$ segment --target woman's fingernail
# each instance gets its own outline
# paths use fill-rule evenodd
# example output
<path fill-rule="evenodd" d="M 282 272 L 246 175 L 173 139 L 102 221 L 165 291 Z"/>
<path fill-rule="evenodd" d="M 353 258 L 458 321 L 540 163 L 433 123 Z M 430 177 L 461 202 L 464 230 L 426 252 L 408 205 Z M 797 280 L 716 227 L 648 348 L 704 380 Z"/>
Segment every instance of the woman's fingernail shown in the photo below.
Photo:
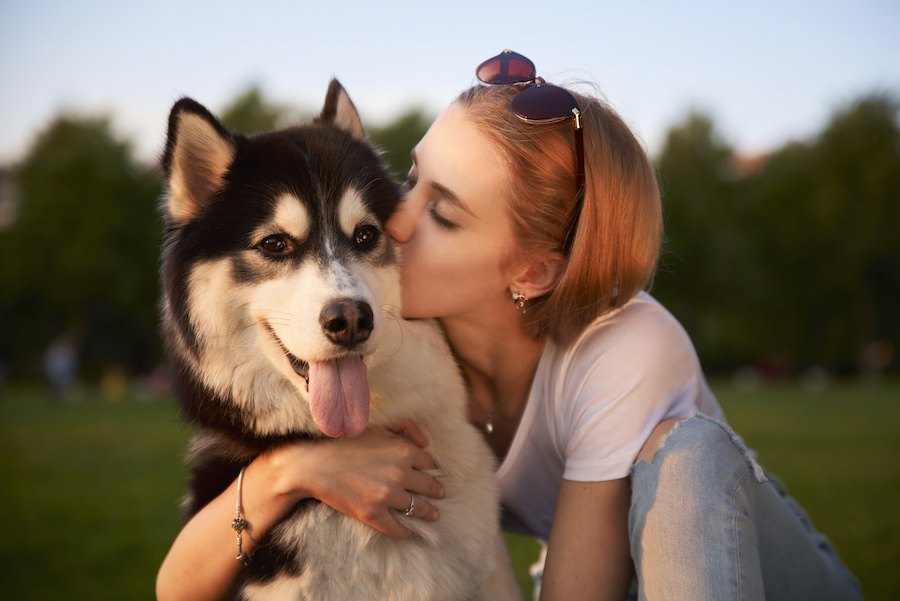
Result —
<path fill-rule="evenodd" d="M 430 512 L 428 517 L 429 521 L 436 521 L 438 520 L 440 516 L 438 510 L 434 509 L 433 508 L 431 512 Z"/>

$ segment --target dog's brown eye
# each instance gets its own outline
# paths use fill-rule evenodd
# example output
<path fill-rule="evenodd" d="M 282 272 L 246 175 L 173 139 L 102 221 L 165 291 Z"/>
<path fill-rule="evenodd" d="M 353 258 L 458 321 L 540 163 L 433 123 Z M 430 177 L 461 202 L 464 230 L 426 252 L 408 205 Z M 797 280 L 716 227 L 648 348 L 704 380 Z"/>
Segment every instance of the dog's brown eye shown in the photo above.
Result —
<path fill-rule="evenodd" d="M 279 255 L 288 252 L 291 248 L 290 241 L 285 236 L 279 235 L 269 235 L 258 245 L 262 250 L 268 254 L 273 255 Z"/>
<path fill-rule="evenodd" d="M 354 239 L 357 245 L 363 250 L 367 250 L 376 244 L 380 236 L 380 231 L 374 225 L 359 225 L 354 232 Z"/>

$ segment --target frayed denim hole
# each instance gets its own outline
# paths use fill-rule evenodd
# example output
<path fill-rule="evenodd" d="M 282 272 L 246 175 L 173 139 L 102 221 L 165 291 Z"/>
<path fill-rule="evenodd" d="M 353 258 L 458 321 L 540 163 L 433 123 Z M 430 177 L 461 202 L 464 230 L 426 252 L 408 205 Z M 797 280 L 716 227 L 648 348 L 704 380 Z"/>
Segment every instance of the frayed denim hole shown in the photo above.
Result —
<path fill-rule="evenodd" d="M 639 466 L 654 467 L 659 468 L 658 464 L 661 460 L 659 458 L 666 445 L 673 433 L 677 431 L 684 423 L 692 418 L 685 418 L 678 421 L 665 435 L 658 443 L 658 448 L 655 450 L 651 461 L 649 462 L 643 459 L 637 459 L 632 465 L 629 471 L 629 477 L 632 477 L 635 471 Z"/>
<path fill-rule="evenodd" d="M 743 441 L 727 424 L 703 414 L 698 413 L 691 417 L 680 420 L 661 440 L 650 462 L 642 459 L 637 460 L 632 465 L 629 471 L 629 477 L 633 477 L 637 469 L 658 468 L 661 455 L 665 455 L 666 446 L 674 433 L 684 427 L 691 427 L 699 421 L 706 421 L 716 426 L 726 434 L 731 442 L 737 449 L 750 467 L 757 482 L 761 483 L 768 482 L 769 478 L 762 467 L 757 463 L 754 453 L 748 449 Z"/>

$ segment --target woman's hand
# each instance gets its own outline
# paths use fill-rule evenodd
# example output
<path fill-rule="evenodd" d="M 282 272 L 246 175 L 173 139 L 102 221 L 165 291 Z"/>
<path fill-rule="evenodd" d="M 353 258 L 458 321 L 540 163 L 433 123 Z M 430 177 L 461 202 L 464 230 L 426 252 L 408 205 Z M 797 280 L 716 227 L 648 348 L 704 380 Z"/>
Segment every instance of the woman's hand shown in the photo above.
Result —
<path fill-rule="evenodd" d="M 358 437 L 287 444 L 258 457 L 246 468 L 242 494 L 244 512 L 250 525 L 243 542 L 245 551 L 252 555 L 255 544 L 301 500 L 312 497 L 321 500 L 336 510 L 359 520 L 397 540 L 408 536 L 408 530 L 395 519 L 389 510 L 406 511 L 412 494 L 417 494 L 413 516 L 420 519 L 437 520 L 437 510 L 425 500 L 443 496 L 443 488 L 437 480 L 421 471 L 435 468 L 433 460 L 424 449 L 429 442 L 413 422 L 406 420 L 392 429 L 371 428 Z M 233 518 L 237 488 L 235 481 L 226 490 L 199 511 L 179 533 L 160 569 L 157 579 L 157 598 L 161 601 L 187 599 L 191 601 L 220 599 L 230 590 L 238 576 L 241 563 L 235 560 L 234 532 L 229 526 Z"/>
<path fill-rule="evenodd" d="M 426 498 L 441 498 L 445 492 L 439 481 L 424 471 L 437 468 L 432 458 L 424 449 L 429 443 L 414 422 L 407 420 L 390 429 L 371 427 L 358 437 L 333 439 L 284 446 L 263 457 L 281 477 L 275 484 L 275 491 L 296 500 L 312 497 L 320 500 L 339 512 L 356 519 L 395 539 L 407 538 L 410 531 L 398 522 L 389 510 L 406 511 L 415 495 L 413 517 L 429 521 L 438 520 L 438 511 Z"/>

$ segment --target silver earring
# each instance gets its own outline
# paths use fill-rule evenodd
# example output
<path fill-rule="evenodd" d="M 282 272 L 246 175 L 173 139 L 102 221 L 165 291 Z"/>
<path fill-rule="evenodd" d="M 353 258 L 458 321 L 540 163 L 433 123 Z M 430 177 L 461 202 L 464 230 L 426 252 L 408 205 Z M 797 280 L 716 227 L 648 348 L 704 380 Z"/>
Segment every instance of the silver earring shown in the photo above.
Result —
<path fill-rule="evenodd" d="M 512 291 L 512 298 L 514 302 L 516 307 L 523 315 L 526 314 L 526 305 L 527 299 L 525 295 L 518 291 Z"/>

